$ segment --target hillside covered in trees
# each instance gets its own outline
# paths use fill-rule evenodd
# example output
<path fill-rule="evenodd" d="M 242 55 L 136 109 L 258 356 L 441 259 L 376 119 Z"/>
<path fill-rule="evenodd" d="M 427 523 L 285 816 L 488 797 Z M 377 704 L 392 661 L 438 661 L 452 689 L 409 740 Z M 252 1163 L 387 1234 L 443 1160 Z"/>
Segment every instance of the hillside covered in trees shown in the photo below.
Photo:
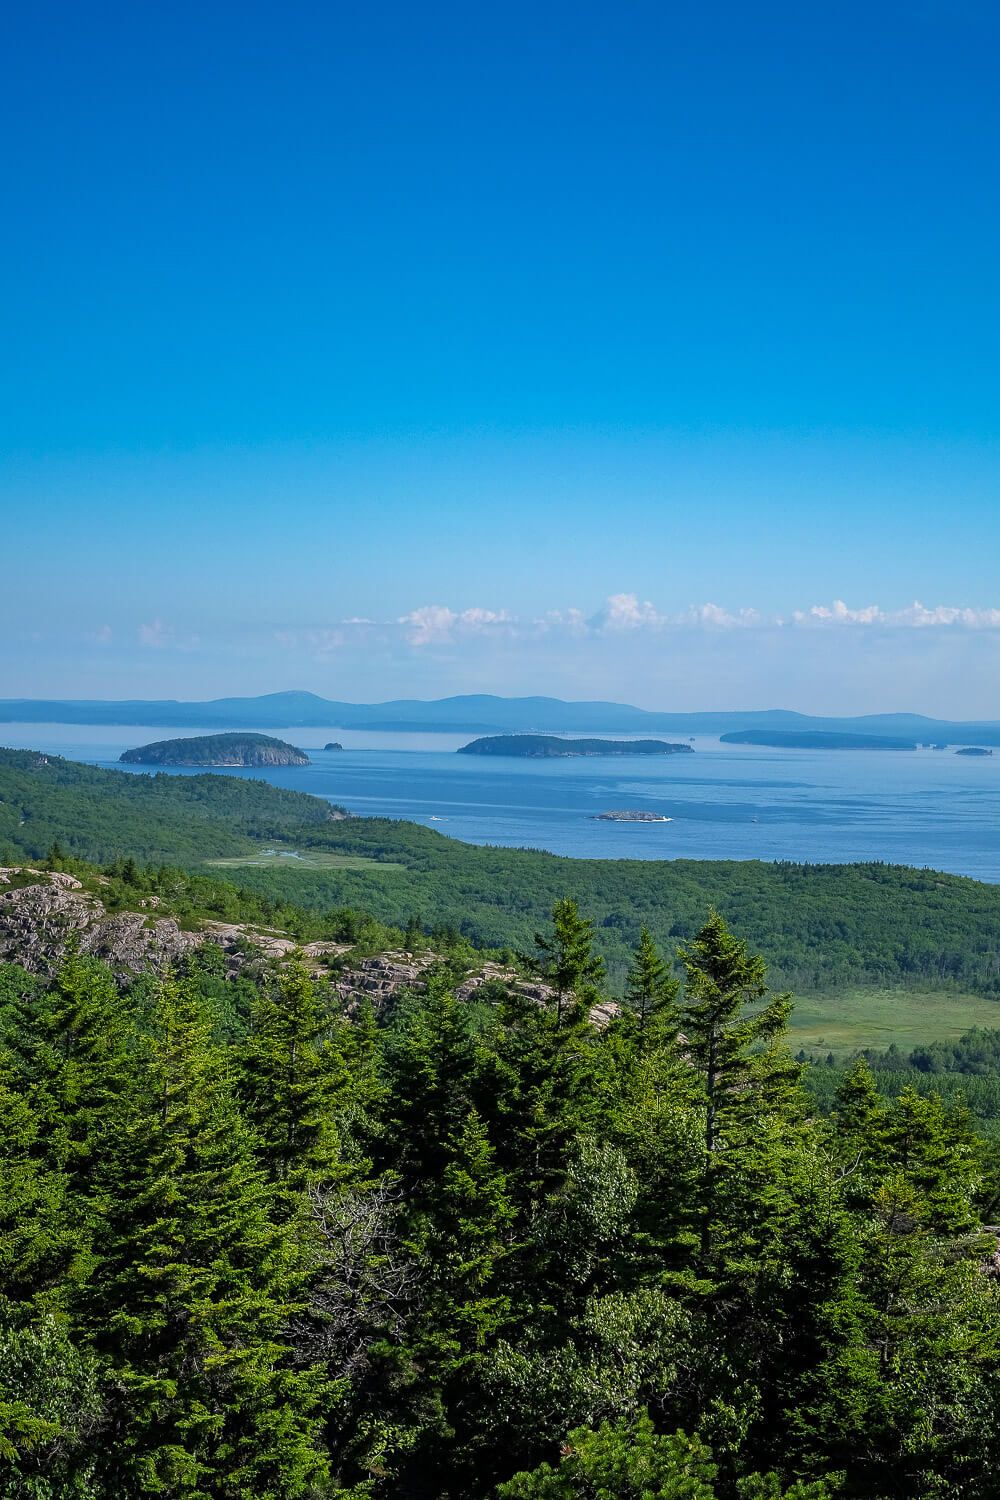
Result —
<path fill-rule="evenodd" d="M 227 859 L 226 877 L 247 899 L 319 913 L 351 907 L 392 925 L 454 930 L 479 947 L 524 949 L 557 900 L 571 893 L 596 922 L 595 941 L 618 990 L 644 924 L 667 949 L 693 933 L 711 903 L 758 949 L 767 953 L 776 979 L 803 993 L 828 993 L 848 984 L 947 986 L 986 996 L 1000 996 L 1000 889 L 962 877 L 887 865 L 777 865 L 760 862 L 576 860 L 537 851 L 471 847 L 409 822 L 347 817 L 324 800 L 237 777 L 145 775 L 107 771 L 25 751 L 0 750 L 0 861 L 42 860 L 56 842 L 67 855 L 104 864 L 126 856 L 143 864 L 180 866 L 207 876 L 211 859 Z M 249 862 L 272 845 L 334 858 L 343 863 Z"/>
<path fill-rule="evenodd" d="M 764 964 L 712 913 L 684 949 L 679 983 L 646 933 L 632 958 L 623 1013 L 598 1027 L 587 1018 L 605 983 L 590 924 L 564 899 L 533 946 L 544 1001 L 498 983 L 459 1003 L 448 966 L 387 1011 L 344 1005 L 295 962 L 234 980 L 204 948 L 172 977 L 140 976 L 124 991 L 98 962 L 71 954 L 52 980 L 0 967 L 0 1494 L 55 1500 L 122 1500 L 157 1495 L 253 1500 L 339 1495 L 348 1500 L 590 1500 L 873 1500 L 990 1499 L 1000 1452 L 1000 1330 L 995 1167 L 963 1111 L 907 1088 L 885 1101 L 863 1060 L 839 1077 L 828 1115 L 817 1114 L 784 1041 L 790 1000 L 768 988 Z"/>

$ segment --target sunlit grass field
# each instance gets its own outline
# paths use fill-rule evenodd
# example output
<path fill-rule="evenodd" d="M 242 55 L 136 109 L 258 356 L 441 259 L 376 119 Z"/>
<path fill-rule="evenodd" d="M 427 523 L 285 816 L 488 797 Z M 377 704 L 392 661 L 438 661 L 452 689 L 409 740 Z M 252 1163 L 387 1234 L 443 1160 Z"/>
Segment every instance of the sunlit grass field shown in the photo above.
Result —
<path fill-rule="evenodd" d="M 904 1051 L 918 1044 L 954 1039 L 974 1027 L 1000 1027 L 1000 1002 L 967 993 L 889 988 L 850 988 L 834 995 L 797 997 L 791 1021 L 791 1041 L 795 1049 L 832 1051 L 838 1057 L 860 1048 L 884 1049 L 894 1042 Z"/>
<path fill-rule="evenodd" d="M 406 867 L 400 863 L 380 860 L 366 856 L 341 854 L 316 850 L 300 851 L 277 848 L 269 848 L 238 856 L 204 860 L 206 866 L 220 869 L 257 868 L 275 868 L 311 870 L 324 870 L 335 869 L 381 871 L 400 871 Z"/>

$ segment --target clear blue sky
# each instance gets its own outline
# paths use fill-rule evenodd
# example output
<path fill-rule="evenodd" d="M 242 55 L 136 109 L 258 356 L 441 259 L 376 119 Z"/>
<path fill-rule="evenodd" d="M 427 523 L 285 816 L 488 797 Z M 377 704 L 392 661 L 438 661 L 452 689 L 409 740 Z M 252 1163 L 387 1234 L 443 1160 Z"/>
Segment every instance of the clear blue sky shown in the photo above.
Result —
<path fill-rule="evenodd" d="M 298 686 L 353 699 L 483 690 L 594 694 L 678 707 L 907 708 L 1000 715 L 1000 450 L 998 444 L 1000 10 L 980 3 L 469 4 L 38 4 L 10 9 L 0 59 L 0 285 L 3 589 L 0 593 L 0 695 L 197 696 Z"/>

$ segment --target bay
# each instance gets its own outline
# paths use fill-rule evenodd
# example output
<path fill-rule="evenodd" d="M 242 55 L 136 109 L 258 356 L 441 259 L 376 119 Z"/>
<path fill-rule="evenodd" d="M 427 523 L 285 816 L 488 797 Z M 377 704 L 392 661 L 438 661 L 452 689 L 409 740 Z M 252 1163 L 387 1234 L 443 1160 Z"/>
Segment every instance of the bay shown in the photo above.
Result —
<path fill-rule="evenodd" d="M 331 728 L 268 730 L 308 750 L 313 762 L 308 767 L 220 771 L 322 796 L 358 814 L 408 819 L 469 843 L 545 849 L 558 854 L 592 858 L 760 859 L 834 863 L 880 860 L 1000 881 L 1000 755 L 981 759 L 934 751 L 806 751 L 723 745 L 715 737 L 694 740 L 695 755 L 662 758 L 530 760 L 466 757 L 454 753 L 469 735 L 353 731 Z M 8 724 L 0 732 L 4 745 L 36 749 L 135 775 L 144 768 L 117 764 L 122 750 L 165 737 L 162 729 L 139 726 Z M 625 824 L 597 820 L 600 812 L 627 808 L 659 813 L 671 822 Z M 323 751 L 327 739 L 342 742 L 343 751 Z M 168 774 L 198 774 L 179 767 Z"/>

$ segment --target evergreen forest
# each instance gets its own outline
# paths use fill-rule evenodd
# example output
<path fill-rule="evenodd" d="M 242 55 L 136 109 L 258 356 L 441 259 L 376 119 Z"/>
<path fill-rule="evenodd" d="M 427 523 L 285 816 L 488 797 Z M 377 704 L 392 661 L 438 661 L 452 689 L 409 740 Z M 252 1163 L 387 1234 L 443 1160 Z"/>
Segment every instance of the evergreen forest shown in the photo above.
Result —
<path fill-rule="evenodd" d="M 591 924 L 571 899 L 560 899 L 533 945 L 542 1001 L 498 982 L 459 1002 L 447 960 L 424 987 L 379 1013 L 361 999 L 346 1004 L 296 960 L 253 977 L 227 975 L 219 950 L 203 947 L 175 972 L 118 984 L 102 964 L 71 949 L 53 978 L 0 968 L 0 1495 L 38 1500 L 129 1500 L 140 1495 L 252 1500 L 339 1495 L 355 1500 L 600 1497 L 616 1500 L 899 1500 L 992 1496 L 1000 1441 L 1000 1297 L 995 1162 L 964 1103 L 905 1084 L 888 1096 L 864 1057 L 830 1074 L 835 1087 L 821 1106 L 785 1042 L 791 999 L 769 987 L 765 964 L 714 910 L 672 960 L 644 929 L 629 964 L 622 1010 L 596 1020 L 607 982 Z M 977 1038 L 900 1064 L 922 1077 L 995 1058 L 996 1038 Z"/>

